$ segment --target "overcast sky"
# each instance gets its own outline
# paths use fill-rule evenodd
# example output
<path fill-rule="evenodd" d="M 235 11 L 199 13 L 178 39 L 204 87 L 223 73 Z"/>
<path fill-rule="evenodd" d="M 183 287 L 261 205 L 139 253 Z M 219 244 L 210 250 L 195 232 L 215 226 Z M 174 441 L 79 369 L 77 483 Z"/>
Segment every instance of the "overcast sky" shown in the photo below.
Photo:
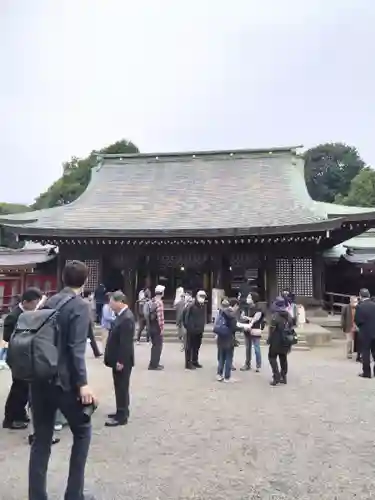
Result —
<path fill-rule="evenodd" d="M 0 148 L 1 160 L 0 201 L 29 203 L 61 175 L 61 163 L 73 156 L 82 156 L 124 137 L 135 142 L 142 152 L 265 147 L 303 144 L 308 146 L 327 141 L 344 141 L 357 147 L 365 161 L 375 165 L 375 0 L 0 0 Z"/>

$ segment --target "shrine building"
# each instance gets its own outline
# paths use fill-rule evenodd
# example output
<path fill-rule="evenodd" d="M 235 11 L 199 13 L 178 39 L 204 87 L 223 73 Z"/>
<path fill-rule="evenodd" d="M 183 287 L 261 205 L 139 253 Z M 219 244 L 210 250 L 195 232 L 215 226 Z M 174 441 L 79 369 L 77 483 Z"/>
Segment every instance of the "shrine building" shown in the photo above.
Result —
<path fill-rule="evenodd" d="M 304 161 L 294 147 L 259 150 L 212 151 L 181 153 L 98 155 L 98 166 L 93 169 L 90 183 L 84 193 L 75 201 L 67 205 L 20 214 L 1 216 L 2 231 L 12 231 L 20 239 L 58 247 L 56 259 L 56 273 L 59 284 L 64 263 L 74 259 L 85 260 L 89 269 L 88 288 L 93 289 L 102 281 L 109 290 L 121 288 L 135 302 L 139 290 L 146 284 L 153 287 L 158 283 L 166 285 L 166 301 L 173 299 L 177 286 L 192 290 L 205 289 L 210 297 L 213 288 L 222 289 L 229 296 L 234 296 L 245 278 L 250 278 L 261 299 L 269 302 L 284 289 L 290 290 L 305 304 L 322 301 L 325 290 L 324 252 L 333 247 L 375 226 L 375 212 L 346 208 L 340 216 L 332 207 L 338 206 L 313 201 L 307 191 L 304 176 Z"/>

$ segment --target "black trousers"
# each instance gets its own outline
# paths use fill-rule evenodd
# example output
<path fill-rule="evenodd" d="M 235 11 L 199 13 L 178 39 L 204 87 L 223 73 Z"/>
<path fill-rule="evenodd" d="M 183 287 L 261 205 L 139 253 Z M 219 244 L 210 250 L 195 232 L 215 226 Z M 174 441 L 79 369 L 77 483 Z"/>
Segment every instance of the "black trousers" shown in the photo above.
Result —
<path fill-rule="evenodd" d="M 189 367 L 191 365 L 197 365 L 199 361 L 198 362 L 199 355 L 199 351 L 202 343 L 203 333 L 198 333 L 186 332 L 185 353 L 185 367 Z"/>
<path fill-rule="evenodd" d="M 140 341 L 143 330 L 146 329 L 146 337 L 148 343 L 150 339 L 150 337 L 147 326 L 147 322 L 145 318 L 145 317 L 140 315 L 138 319 L 138 326 L 137 339 L 138 343 Z"/>
<path fill-rule="evenodd" d="M 273 351 L 270 348 L 268 358 L 272 371 L 274 380 L 280 380 L 280 376 L 282 377 L 287 375 L 288 367 L 287 354 Z M 280 364 L 280 368 L 279 370 L 278 359 Z"/>
<path fill-rule="evenodd" d="M 83 407 L 79 400 L 75 391 L 63 391 L 57 386 L 46 383 L 41 384 L 31 384 L 32 413 L 34 432 L 34 438 L 31 448 L 29 466 L 29 500 L 48 500 L 46 485 L 47 472 L 54 429 L 56 410 L 60 409 L 67 420 L 73 435 L 73 444 L 71 452 L 67 485 L 64 500 L 82 500 L 84 496 L 84 486 L 85 468 L 91 440 L 91 421 L 83 414 Z"/>
<path fill-rule="evenodd" d="M 124 367 L 123 371 L 117 371 L 114 369 L 112 370 L 114 386 L 116 405 L 116 420 L 121 421 L 127 420 L 129 417 L 129 406 L 130 402 L 129 389 L 130 379 L 132 368 Z"/>
<path fill-rule="evenodd" d="M 99 324 L 101 324 L 102 316 L 102 312 L 104 304 L 100 303 L 96 303 L 96 322 Z"/>
<path fill-rule="evenodd" d="M 149 333 L 150 335 L 152 346 L 151 345 L 151 350 L 149 366 L 151 368 L 156 368 L 160 365 L 160 361 L 163 347 L 163 338 L 160 332 L 161 331 L 156 331 L 151 328 Z"/>
<path fill-rule="evenodd" d="M 11 422 L 24 421 L 27 415 L 26 412 L 26 406 L 28 402 L 29 390 L 29 385 L 27 382 L 13 379 L 11 387 L 5 404 L 4 421 L 11 423 Z"/>
<path fill-rule="evenodd" d="M 99 357 L 101 354 L 97 343 L 95 337 L 93 327 L 94 326 L 90 325 L 88 336 L 93 353 L 95 357 Z"/>
<path fill-rule="evenodd" d="M 361 338 L 362 359 L 362 363 L 363 375 L 366 377 L 371 377 L 371 354 L 374 362 L 375 360 L 375 339 L 371 339 Z M 375 377 L 375 364 L 373 370 Z"/>

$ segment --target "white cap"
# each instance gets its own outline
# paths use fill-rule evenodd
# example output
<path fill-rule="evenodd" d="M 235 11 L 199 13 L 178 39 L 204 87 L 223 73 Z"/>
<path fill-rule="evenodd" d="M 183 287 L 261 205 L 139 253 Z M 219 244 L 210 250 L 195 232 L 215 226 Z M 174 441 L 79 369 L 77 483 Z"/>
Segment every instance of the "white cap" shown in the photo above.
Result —
<path fill-rule="evenodd" d="M 165 287 L 166 286 L 161 285 L 157 285 L 155 288 L 155 294 L 160 294 L 164 293 Z"/>
<path fill-rule="evenodd" d="M 197 292 L 197 296 L 202 296 L 206 297 L 207 294 L 206 293 L 204 290 L 201 290 Z"/>

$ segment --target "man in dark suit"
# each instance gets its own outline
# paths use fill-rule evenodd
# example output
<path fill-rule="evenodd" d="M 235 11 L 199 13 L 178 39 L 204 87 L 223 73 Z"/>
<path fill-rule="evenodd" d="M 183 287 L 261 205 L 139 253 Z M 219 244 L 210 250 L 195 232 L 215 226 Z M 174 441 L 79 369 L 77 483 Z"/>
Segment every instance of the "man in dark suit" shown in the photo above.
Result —
<path fill-rule="evenodd" d="M 371 378 L 371 364 L 370 357 L 371 353 L 374 361 L 375 359 L 375 302 L 370 300 L 370 292 L 366 289 L 361 289 L 359 296 L 360 301 L 356 308 L 354 319 L 354 321 L 359 330 L 359 335 L 362 354 L 362 366 L 363 372 L 359 375 L 364 378 Z M 375 377 L 375 365 L 373 371 Z"/>
<path fill-rule="evenodd" d="M 116 403 L 116 412 L 112 414 L 108 415 L 109 419 L 105 424 L 108 427 L 122 426 L 127 424 L 129 416 L 129 386 L 132 369 L 134 365 L 134 345 L 135 323 L 134 315 L 129 308 L 127 298 L 120 290 L 112 294 L 110 301 L 110 307 L 116 313 L 116 318 L 109 333 L 105 351 L 104 361 L 106 365 L 112 369 Z"/>
<path fill-rule="evenodd" d="M 73 435 L 73 444 L 71 451 L 69 473 L 64 499 L 80 500 L 84 498 L 88 500 L 89 496 L 83 495 L 86 463 L 91 439 L 91 422 L 90 415 L 97 402 L 92 390 L 88 384 L 85 356 L 89 328 L 91 324 L 89 309 L 80 294 L 88 275 L 87 265 L 79 261 L 70 261 L 64 268 L 62 278 L 65 288 L 47 300 L 45 307 L 53 309 L 64 303 L 59 312 L 57 319 L 60 331 L 58 347 L 59 349 L 58 376 L 55 382 L 37 381 L 31 383 L 31 403 L 34 428 L 34 437 L 31 447 L 29 467 L 29 500 L 47 499 L 46 478 L 54 430 L 56 410 L 60 410 L 66 419 Z"/>
<path fill-rule="evenodd" d="M 26 407 L 28 401 L 29 389 L 29 384 L 24 381 L 13 379 L 10 391 L 5 406 L 3 428 L 18 430 L 27 428 L 29 420 L 27 416 Z M 20 302 L 7 316 L 4 321 L 3 330 L 3 340 L 8 343 L 16 325 L 20 314 L 24 311 L 31 311 L 35 310 L 42 296 L 41 290 L 35 288 L 28 288 L 23 294 Z"/>

